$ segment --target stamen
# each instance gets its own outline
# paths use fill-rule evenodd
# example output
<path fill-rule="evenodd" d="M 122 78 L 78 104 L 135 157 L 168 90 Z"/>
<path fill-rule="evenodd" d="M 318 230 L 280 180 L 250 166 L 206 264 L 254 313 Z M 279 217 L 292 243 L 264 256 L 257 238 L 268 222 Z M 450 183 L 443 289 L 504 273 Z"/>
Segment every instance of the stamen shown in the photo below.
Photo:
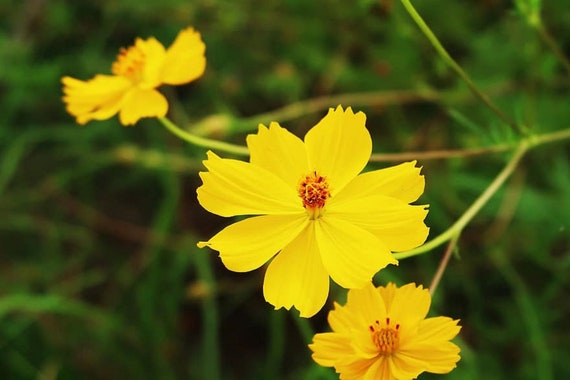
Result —
<path fill-rule="evenodd" d="M 298 189 L 298 194 L 302 201 L 304 207 L 309 213 L 312 219 L 318 218 L 321 214 L 320 210 L 324 207 L 327 199 L 331 197 L 328 183 L 325 177 L 321 176 L 315 171 L 301 179 Z"/>
<path fill-rule="evenodd" d="M 369 328 L 371 335 L 371 339 L 378 349 L 380 355 L 390 355 L 395 352 L 398 348 L 399 344 L 399 331 L 400 325 L 396 324 L 395 328 L 390 327 L 390 318 L 386 318 L 386 327 L 381 327 L 378 320 L 375 321 L 375 325 L 370 325 Z"/>
<path fill-rule="evenodd" d="M 126 77 L 136 82 L 141 81 L 146 57 L 143 51 L 135 46 L 131 46 L 128 48 L 121 48 L 116 60 L 113 64 L 111 70 L 114 75 Z"/>

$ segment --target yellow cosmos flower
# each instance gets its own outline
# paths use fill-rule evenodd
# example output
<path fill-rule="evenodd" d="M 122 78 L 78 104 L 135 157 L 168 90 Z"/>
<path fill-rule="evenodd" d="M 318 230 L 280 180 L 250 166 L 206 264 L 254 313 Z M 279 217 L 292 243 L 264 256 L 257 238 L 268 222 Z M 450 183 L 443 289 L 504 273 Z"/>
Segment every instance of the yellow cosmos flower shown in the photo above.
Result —
<path fill-rule="evenodd" d="M 209 171 L 199 173 L 204 185 L 197 189 L 199 203 L 210 212 L 223 216 L 258 215 L 230 225 L 206 242 L 199 242 L 199 247 L 207 246 L 218 251 L 225 266 L 232 271 L 242 272 L 254 270 L 275 256 L 266 271 L 263 288 L 265 299 L 277 308 L 298 308 L 302 317 L 310 317 L 320 310 L 326 301 L 329 289 L 329 276 L 344 288 L 361 288 L 371 281 L 372 276 L 388 264 L 398 264 L 390 252 L 409 250 L 425 242 L 429 230 L 423 222 L 427 213 L 426 206 L 410 206 L 424 191 L 424 179 L 414 161 L 388 168 L 360 174 L 369 160 L 372 150 L 372 140 L 365 126 L 365 115 L 361 112 L 355 113 L 348 107 L 345 112 L 340 106 L 336 110 L 330 109 L 328 114 L 307 133 L 303 141 L 274 122 L 268 127 L 260 125 L 258 133 L 246 137 L 250 155 L 250 162 L 221 158 L 210 151 L 204 164 Z"/>
<path fill-rule="evenodd" d="M 84 124 L 91 120 L 106 120 L 118 113 L 120 121 L 123 125 L 134 125 L 141 117 L 164 117 L 168 109 L 167 99 L 155 89 L 163 84 L 176 85 L 185 84 L 198 78 L 204 73 L 206 62 L 204 54 L 205 46 L 199 33 L 188 27 L 180 32 L 171 46 L 167 50 L 154 36 L 145 40 L 137 38 L 133 46 L 121 49 L 111 69 L 113 75 L 96 75 L 92 80 L 84 81 L 67 76 L 62 78 L 64 97 L 67 111 L 76 118 L 77 123 Z"/>
<path fill-rule="evenodd" d="M 329 313 L 328 319 L 333 332 L 316 334 L 310 348 L 313 352 L 313 359 L 322 366 L 333 367 L 343 380 L 359 379 L 396 380 L 414 379 L 423 372 L 442 374 L 450 372 L 460 359 L 458 346 L 450 342 L 460 331 L 457 320 L 446 317 L 425 318 L 432 300 L 428 291 L 412 283 L 399 288 L 391 283 L 384 287 L 375 288 L 370 282 L 365 288 L 349 290 L 346 306 L 341 306 L 335 303 L 335 309 Z"/>

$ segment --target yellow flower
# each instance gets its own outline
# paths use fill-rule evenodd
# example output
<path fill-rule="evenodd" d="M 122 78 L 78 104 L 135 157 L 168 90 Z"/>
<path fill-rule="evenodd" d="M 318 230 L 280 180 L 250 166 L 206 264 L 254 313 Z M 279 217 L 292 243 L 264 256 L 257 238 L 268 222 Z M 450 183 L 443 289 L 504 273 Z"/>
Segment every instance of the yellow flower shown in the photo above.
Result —
<path fill-rule="evenodd" d="M 204 54 L 205 46 L 199 33 L 192 28 L 188 28 L 181 31 L 171 46 L 167 50 L 154 36 L 145 40 L 137 38 L 133 46 L 121 49 L 111 69 L 113 75 L 96 75 L 92 80 L 84 81 L 67 76 L 62 78 L 64 97 L 67 111 L 76 118 L 77 123 L 84 124 L 91 120 L 106 120 L 118 113 L 120 121 L 123 125 L 134 125 L 141 117 L 164 117 L 168 109 L 167 99 L 155 89 L 163 84 L 176 85 L 185 84 L 198 78 L 204 73 L 206 62 Z"/>
<path fill-rule="evenodd" d="M 398 264 L 391 252 L 412 249 L 425 242 L 428 230 L 423 221 L 427 213 L 426 206 L 409 206 L 423 193 L 424 179 L 414 161 L 358 175 L 366 165 L 372 151 L 372 140 L 365 126 L 365 116 L 361 111 L 355 114 L 349 107 L 345 111 L 339 106 L 336 110 L 330 109 L 328 114 L 307 133 L 303 141 L 276 123 L 271 123 L 269 128 L 260 125 L 258 133 L 246 137 L 251 159 L 249 163 L 231 159 L 222 159 L 210 151 L 204 164 L 209 171 L 199 173 L 204 185 L 197 189 L 199 203 L 208 211 L 222 216 L 259 215 L 230 225 L 206 242 L 199 242 L 198 247 L 208 246 L 218 251 L 225 266 L 232 271 L 242 272 L 254 270 L 275 256 L 266 271 L 263 289 L 266 300 L 277 308 L 295 306 L 303 317 L 310 317 L 320 310 L 326 301 L 329 289 L 329 275 L 338 284 L 346 288 L 362 288 L 381 269 L 390 264 Z"/>
<path fill-rule="evenodd" d="M 343 380 L 358 379 L 395 380 L 414 379 L 424 371 L 433 373 L 442 374 L 450 372 L 460 359 L 458 346 L 450 342 L 459 332 L 458 321 L 447 317 L 425 318 L 430 306 L 431 298 L 428 291 L 412 283 L 399 288 L 390 282 L 386 287 L 375 288 L 370 282 L 365 288 L 349 290 L 346 306 L 341 306 L 335 303 L 335 309 L 329 313 L 328 319 L 333 332 L 316 334 L 310 348 L 313 352 L 312 358 L 319 364 L 326 367 L 333 367 Z"/>

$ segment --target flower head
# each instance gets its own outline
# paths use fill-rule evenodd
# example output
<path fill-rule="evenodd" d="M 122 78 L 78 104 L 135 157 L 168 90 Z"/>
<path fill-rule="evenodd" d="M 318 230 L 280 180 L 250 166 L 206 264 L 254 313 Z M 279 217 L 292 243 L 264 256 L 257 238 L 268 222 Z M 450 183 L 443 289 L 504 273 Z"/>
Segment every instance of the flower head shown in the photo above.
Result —
<path fill-rule="evenodd" d="M 171 46 L 167 49 L 153 37 L 146 39 L 137 38 L 133 46 L 121 49 L 111 69 L 113 75 L 97 75 L 89 81 L 83 81 L 67 76 L 62 78 L 64 97 L 67 111 L 76 118 L 77 123 L 84 124 L 91 120 L 105 120 L 119 113 L 119 121 L 124 125 L 134 125 L 141 117 L 164 117 L 168 109 L 167 99 L 155 89 L 163 84 L 176 85 L 185 84 L 198 78 L 204 73 L 206 61 L 204 56 L 205 46 L 199 33 L 188 27 L 180 32 Z"/>
<path fill-rule="evenodd" d="M 199 242 L 200 247 L 208 246 L 218 252 L 227 269 L 239 272 L 255 270 L 274 256 L 266 272 L 263 289 L 266 300 L 277 308 L 295 306 L 303 317 L 310 317 L 320 310 L 326 301 L 329 289 L 329 276 L 344 288 L 362 288 L 382 268 L 389 264 L 398 264 L 391 252 L 415 248 L 425 241 L 429 230 L 423 222 L 427 213 L 426 206 L 409 205 L 423 193 L 424 180 L 413 162 L 361 174 L 372 152 L 372 140 L 365 126 L 365 114 L 339 107 L 328 114 L 307 133 L 303 141 L 274 122 L 268 127 L 260 125 L 258 133 L 246 137 L 251 159 L 249 163 L 230 159 L 222 159 L 210 151 L 204 164 L 209 171 L 199 173 L 204 185 L 197 189 L 199 203 L 210 212 L 223 216 L 258 215 L 230 225 L 206 242 Z"/>
<path fill-rule="evenodd" d="M 441 374 L 450 372 L 460 359 L 458 346 L 450 342 L 459 332 L 458 321 L 447 317 L 425 318 L 432 300 L 428 291 L 412 283 L 399 288 L 390 282 L 386 287 L 375 288 L 371 283 L 362 289 L 349 290 L 346 306 L 335 305 L 335 309 L 329 313 L 328 319 L 333 332 L 316 334 L 310 348 L 313 352 L 313 359 L 320 365 L 335 368 L 341 379 L 376 379 L 380 380 L 413 379 L 424 371 Z"/>

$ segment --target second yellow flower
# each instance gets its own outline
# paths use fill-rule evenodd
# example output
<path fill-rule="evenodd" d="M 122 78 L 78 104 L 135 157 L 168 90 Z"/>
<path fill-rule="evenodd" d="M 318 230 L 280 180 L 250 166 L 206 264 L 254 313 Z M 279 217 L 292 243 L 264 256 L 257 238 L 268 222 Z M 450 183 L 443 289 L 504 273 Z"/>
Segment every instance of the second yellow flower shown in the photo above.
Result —
<path fill-rule="evenodd" d="M 63 100 L 66 104 L 67 111 L 76 118 L 77 123 L 84 124 L 91 120 L 105 120 L 119 113 L 120 124 L 127 125 L 135 124 L 141 117 L 164 117 L 168 109 L 168 101 L 156 88 L 163 84 L 176 85 L 185 84 L 198 78 L 204 73 L 206 62 L 204 55 L 205 46 L 199 33 L 192 28 L 187 28 L 180 32 L 171 46 L 167 49 L 157 40 L 152 37 L 145 40 L 137 38 L 133 46 L 121 50 L 112 66 L 112 75 L 96 75 L 92 80 L 84 81 L 67 76 L 62 78 L 64 95 Z"/>

